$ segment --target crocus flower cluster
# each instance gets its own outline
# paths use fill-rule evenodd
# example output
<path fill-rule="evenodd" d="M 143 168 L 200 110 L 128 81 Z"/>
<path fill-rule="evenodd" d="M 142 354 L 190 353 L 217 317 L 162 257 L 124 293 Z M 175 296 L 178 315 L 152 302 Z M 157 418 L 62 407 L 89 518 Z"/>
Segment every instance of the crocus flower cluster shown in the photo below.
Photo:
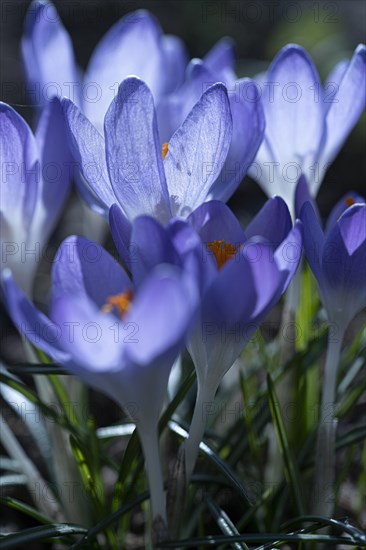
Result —
<path fill-rule="evenodd" d="M 2 256 L 2 289 L 8 311 L 19 331 L 57 363 L 118 403 L 137 425 L 146 461 L 154 520 L 166 522 L 165 498 L 159 455 L 157 427 L 172 366 L 186 345 L 197 373 L 197 397 L 188 439 L 184 445 L 186 482 L 192 474 L 207 420 L 205 403 L 213 401 L 221 381 L 272 308 L 286 291 L 299 265 L 303 246 L 330 321 L 345 327 L 366 304 L 366 208 L 363 198 L 351 193 L 333 210 L 324 235 L 313 200 L 328 165 L 332 162 L 365 107 L 365 46 L 358 46 L 350 63 L 341 63 L 328 78 L 337 87 L 329 106 L 312 60 L 300 46 L 288 45 L 278 54 L 266 75 L 260 75 L 255 81 L 235 78 L 232 42 L 221 40 L 202 60 L 187 61 L 184 45 L 177 37 L 164 35 L 154 17 L 142 10 L 129 15 L 117 23 L 97 45 L 83 79 L 76 66 L 71 41 L 50 2 L 36 0 L 28 14 L 22 46 L 28 81 L 41 86 L 41 114 L 35 137 L 24 120 L 8 105 L 0 104 L 1 146 L 5 169 L 1 183 L 1 233 L 9 245 L 7 257 Z M 77 187 L 88 206 L 107 220 L 119 255 L 116 260 L 101 246 L 85 238 L 70 236 L 62 244 L 54 260 L 48 313 L 38 310 L 30 299 L 36 261 L 23 270 L 16 246 L 44 246 L 64 205 L 70 181 L 69 154 L 77 164 Z M 231 196 L 249 169 L 270 197 L 245 230 L 225 203 Z M 298 166 L 301 174 L 296 193 L 283 170 Z M 262 85 L 261 100 L 248 99 L 248 89 L 255 90 Z M 50 82 L 57 83 L 52 97 L 43 95 Z M 100 95 L 95 102 L 86 94 L 94 87 Z M 62 169 L 55 181 L 50 165 Z M 235 95 L 228 92 L 228 85 L 235 87 Z"/>

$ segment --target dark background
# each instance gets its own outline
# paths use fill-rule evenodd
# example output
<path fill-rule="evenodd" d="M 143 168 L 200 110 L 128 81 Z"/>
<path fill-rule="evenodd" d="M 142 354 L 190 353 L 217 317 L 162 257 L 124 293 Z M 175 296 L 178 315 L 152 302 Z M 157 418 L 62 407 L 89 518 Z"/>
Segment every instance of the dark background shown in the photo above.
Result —
<path fill-rule="evenodd" d="M 316 0 L 294 1 L 251 0 L 247 1 L 231 0 L 146 1 L 87 0 L 83 1 L 55 0 L 54 3 L 64 25 L 71 35 L 78 64 L 84 70 L 97 42 L 113 23 L 128 12 L 141 8 L 148 9 L 158 18 L 165 33 L 180 35 L 186 44 L 190 57 L 202 57 L 218 39 L 226 35 L 233 36 L 237 49 L 237 72 L 239 76 L 252 76 L 265 69 L 281 47 L 289 42 L 295 42 L 305 47 L 311 55 L 323 80 L 339 59 L 350 58 L 355 47 L 361 42 L 365 42 L 366 18 L 366 2 L 361 0 L 320 1 Z M 32 124 L 33 110 L 28 104 L 19 47 L 24 18 L 30 2 L 23 0 L 1 0 L 0 72 L 1 76 L 0 99 L 11 104 Z M 348 190 L 355 189 L 365 195 L 366 158 L 364 153 L 366 142 L 366 117 L 365 112 L 335 162 L 328 172 L 317 197 L 321 213 L 326 216 L 335 201 Z M 256 184 L 247 177 L 230 202 L 232 208 L 246 217 L 255 213 L 266 198 Z"/>

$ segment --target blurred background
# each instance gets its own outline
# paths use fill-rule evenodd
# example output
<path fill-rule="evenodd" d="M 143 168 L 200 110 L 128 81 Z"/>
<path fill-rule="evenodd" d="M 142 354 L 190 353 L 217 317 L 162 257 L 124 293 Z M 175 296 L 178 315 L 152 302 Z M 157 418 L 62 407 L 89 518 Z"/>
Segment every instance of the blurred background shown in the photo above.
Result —
<path fill-rule="evenodd" d="M 183 1 L 151 0 L 144 1 L 130 0 L 54 0 L 55 5 L 62 21 L 72 38 L 77 61 L 81 69 L 85 69 L 94 47 L 110 26 L 127 13 L 140 8 L 148 9 L 157 17 L 165 33 L 179 35 L 185 42 L 190 57 L 202 57 L 222 36 L 231 36 L 236 44 L 237 58 L 236 70 L 239 76 L 252 76 L 266 69 L 280 48 L 290 41 L 304 46 L 313 58 L 323 82 L 331 69 L 339 60 L 351 57 L 354 49 L 361 42 L 365 42 L 366 20 L 366 2 L 362 0 L 321 1 L 317 0 L 290 1 L 286 0 L 187 0 Z M 19 46 L 26 12 L 30 4 L 30 0 L 1 0 L 1 49 L 0 66 L 1 80 L 0 99 L 11 104 L 31 123 L 34 113 L 31 106 L 27 105 L 27 97 Z M 365 195 L 366 157 L 366 114 L 364 113 L 340 154 L 328 172 L 318 195 L 320 211 L 325 217 L 338 197 L 352 188 Z M 257 185 L 247 177 L 230 202 L 230 206 L 245 219 L 255 213 L 266 198 Z"/>

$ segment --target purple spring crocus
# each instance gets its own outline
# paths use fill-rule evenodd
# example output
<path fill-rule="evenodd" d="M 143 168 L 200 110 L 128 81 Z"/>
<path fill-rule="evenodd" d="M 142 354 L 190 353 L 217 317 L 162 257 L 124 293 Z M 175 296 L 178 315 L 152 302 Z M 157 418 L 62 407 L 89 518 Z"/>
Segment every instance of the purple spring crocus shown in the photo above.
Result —
<path fill-rule="evenodd" d="M 198 390 L 196 405 L 189 436 L 185 444 L 186 480 L 190 477 L 197 456 L 199 444 L 203 436 L 209 403 L 213 402 L 216 391 L 224 375 L 230 368 L 267 314 L 285 291 L 299 264 L 302 246 L 301 222 L 297 221 L 293 229 L 287 205 L 280 197 L 274 197 L 268 201 L 244 232 L 236 218 L 225 204 L 220 201 L 211 201 L 203 204 L 190 214 L 186 220 L 172 220 L 165 229 L 155 220 L 145 216 L 137 219 L 130 225 L 116 205 L 110 210 L 110 226 L 115 243 L 122 257 L 137 280 L 143 280 L 156 263 L 166 262 L 176 265 L 183 265 L 196 275 L 201 296 L 200 313 L 187 344 L 197 372 Z M 151 247 L 152 237 L 155 244 Z"/>
<path fill-rule="evenodd" d="M 335 412 L 337 369 L 346 328 L 355 315 L 366 306 L 366 205 L 364 199 L 355 193 L 351 193 L 341 199 L 334 208 L 329 217 L 325 234 L 322 230 L 318 215 L 310 201 L 305 202 L 301 209 L 300 216 L 303 222 L 305 254 L 318 284 L 319 293 L 333 330 L 329 332 L 327 352 L 324 369 L 320 412 L 321 416 L 318 429 L 314 476 L 314 486 L 319 493 L 315 495 L 314 510 L 319 515 L 331 516 L 333 511 L 333 495 L 335 476 L 335 453 L 337 418 Z"/>
<path fill-rule="evenodd" d="M 167 144 L 161 144 L 158 132 L 153 97 L 145 83 L 136 77 L 131 77 L 124 80 L 119 87 L 117 96 L 112 102 L 105 117 L 105 140 L 90 122 L 70 100 L 64 99 L 63 104 L 66 122 L 70 132 L 72 150 L 85 182 L 83 190 L 84 198 L 92 208 L 106 215 L 113 204 L 118 203 L 126 217 L 131 221 L 137 216 L 146 214 L 156 218 L 165 224 L 174 216 L 185 217 L 206 199 L 224 164 L 230 144 L 232 132 L 232 122 L 226 88 L 221 84 L 215 84 L 205 92 Z"/>
<path fill-rule="evenodd" d="M 268 196 L 275 194 L 283 196 L 292 212 L 296 184 L 302 172 L 309 183 L 310 195 L 315 197 L 328 167 L 334 160 L 365 107 L 366 99 L 366 48 L 363 44 L 357 47 L 350 62 L 343 61 L 335 67 L 323 88 L 311 58 L 301 46 L 289 44 L 282 49 L 272 63 L 267 74 L 259 76 L 258 83 L 266 121 L 266 128 L 263 141 L 249 174 L 256 179 Z"/>
<path fill-rule="evenodd" d="M 68 151 L 61 146 L 65 136 L 64 122 L 60 102 L 56 98 L 48 103 L 41 116 L 35 135 L 21 116 L 11 106 L 0 102 L 0 138 L 2 169 L 0 212 L 2 250 L 1 261 L 1 268 L 10 267 L 16 280 L 27 296 L 31 296 L 35 273 L 44 252 L 44 247 L 58 219 L 67 197 L 71 177 L 70 172 L 71 159 Z"/>
<path fill-rule="evenodd" d="M 244 232 L 236 218 L 223 203 L 214 201 L 203 205 L 194 212 L 188 220 L 199 234 L 202 242 L 206 243 L 206 261 L 214 260 L 216 275 L 206 289 L 202 299 L 200 317 L 188 341 L 187 346 L 196 368 L 198 385 L 195 409 L 188 438 L 185 443 L 186 479 L 190 477 L 196 460 L 199 444 L 203 436 L 208 412 L 207 404 L 212 403 L 221 380 L 250 340 L 256 330 L 287 288 L 298 267 L 301 256 L 302 239 L 301 222 L 297 221 L 293 228 L 287 206 L 280 197 L 274 197 L 268 201 Z"/>
<path fill-rule="evenodd" d="M 342 334 L 354 316 L 366 306 L 366 207 L 364 199 L 355 193 L 350 193 L 344 197 L 336 204 L 329 217 L 325 233 L 323 232 L 319 219 L 310 202 L 306 202 L 302 207 L 300 216 L 304 226 L 304 248 L 306 257 L 317 281 L 321 298 L 328 315 L 330 322 L 336 323 Z"/>
<path fill-rule="evenodd" d="M 32 343 L 89 385 L 103 392 L 125 409 L 137 426 L 145 455 L 151 494 L 153 517 L 159 516 L 166 521 L 165 503 L 159 457 L 157 433 L 157 424 L 166 390 L 170 369 L 183 344 L 197 306 L 197 293 L 196 284 L 189 273 L 172 265 L 158 265 L 136 289 L 123 269 L 101 246 L 81 237 L 68 237 L 59 248 L 53 267 L 49 317 L 38 311 L 19 289 L 8 269 L 3 274 L 3 287 L 8 311 L 19 331 L 27 337 Z"/>
<path fill-rule="evenodd" d="M 174 91 L 183 81 L 187 58 L 185 48 L 181 40 L 177 36 L 164 35 L 155 17 L 147 11 L 141 10 L 131 13 L 120 19 L 103 37 L 94 50 L 83 77 L 76 63 L 71 39 L 64 27 L 53 4 L 46 0 L 34 0 L 28 11 L 22 43 L 22 52 L 28 81 L 33 92 L 38 93 L 39 103 L 44 106 L 51 96 L 68 97 L 75 102 L 98 129 L 102 132 L 104 116 L 110 103 L 116 94 L 118 85 L 126 76 L 134 74 L 146 81 L 152 92 L 157 103 L 164 94 Z"/>

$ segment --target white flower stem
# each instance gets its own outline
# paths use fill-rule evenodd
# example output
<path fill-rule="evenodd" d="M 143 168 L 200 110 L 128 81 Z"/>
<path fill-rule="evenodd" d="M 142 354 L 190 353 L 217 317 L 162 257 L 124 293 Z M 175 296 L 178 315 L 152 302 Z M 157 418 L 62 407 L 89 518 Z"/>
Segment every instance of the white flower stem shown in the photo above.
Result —
<path fill-rule="evenodd" d="M 197 395 L 196 401 L 189 432 L 189 435 L 184 444 L 185 454 L 185 461 L 186 483 L 188 484 L 196 462 L 199 450 L 199 446 L 203 438 L 208 416 L 211 409 L 212 404 L 214 400 L 218 385 L 207 384 L 207 381 L 203 381 L 198 380 Z"/>
<path fill-rule="evenodd" d="M 167 522 L 166 511 L 166 505 L 162 472 L 160 457 L 158 433 L 156 425 L 154 428 L 137 426 L 144 454 L 148 480 L 150 492 L 152 516 L 153 520 L 160 517 L 165 523 Z"/>
<path fill-rule="evenodd" d="M 329 336 L 322 388 L 323 387 L 320 412 L 320 420 L 317 437 L 314 481 L 315 511 L 317 515 L 331 516 L 334 504 L 335 458 L 335 447 L 337 420 L 335 416 L 335 402 L 337 369 L 340 357 L 340 352 L 344 334 L 344 329 L 339 326 L 339 334 L 337 339 L 333 339 L 330 332 Z"/>

